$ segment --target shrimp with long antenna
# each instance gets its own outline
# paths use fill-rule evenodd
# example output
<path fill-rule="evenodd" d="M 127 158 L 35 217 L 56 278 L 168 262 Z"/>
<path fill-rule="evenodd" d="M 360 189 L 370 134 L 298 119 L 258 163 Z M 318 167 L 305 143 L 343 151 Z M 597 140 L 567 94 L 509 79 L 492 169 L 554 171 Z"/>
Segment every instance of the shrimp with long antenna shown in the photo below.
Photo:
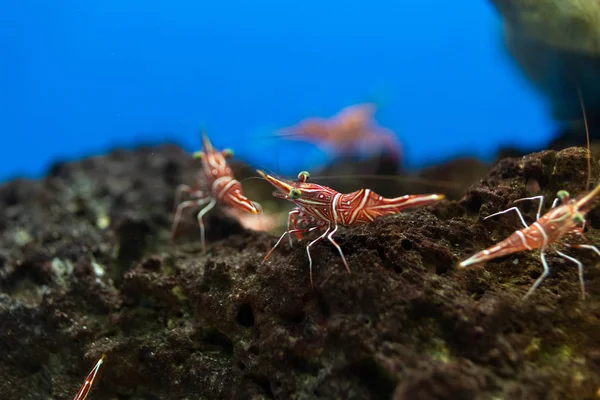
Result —
<path fill-rule="evenodd" d="M 535 222 L 531 225 L 527 224 L 518 208 L 514 207 L 489 215 L 485 219 L 512 211 L 517 213 L 524 227 L 511 235 L 496 245 L 479 252 L 460 263 L 460 267 L 465 267 L 521 251 L 539 249 L 541 262 L 544 270 L 525 295 L 524 299 L 531 295 L 548 275 L 550 271 L 545 256 L 550 247 L 568 234 L 576 234 L 585 239 L 583 232 L 585 225 L 585 217 L 592 208 L 596 199 L 600 193 L 600 184 L 590 192 L 576 199 L 571 199 L 567 191 L 562 190 L 557 193 L 557 197 L 552 204 L 550 211 L 540 217 L 545 196 L 537 196 L 519 199 L 514 202 L 529 200 L 540 200 Z M 576 264 L 578 268 L 582 299 L 585 299 L 585 286 L 583 274 L 583 264 L 578 260 L 559 251 L 555 250 L 558 255 Z M 583 115 L 588 141 L 588 177 L 587 184 L 589 187 L 591 172 L 591 159 L 589 145 L 589 134 L 586 115 L 582 97 L 579 91 L 583 111 Z M 570 247 L 589 249 L 600 255 L 600 249 L 594 245 L 580 244 L 578 245 L 566 245 Z M 557 207 L 559 200 L 561 205 Z"/>
<path fill-rule="evenodd" d="M 336 247 L 348 273 L 350 269 L 341 248 L 333 238 L 339 227 L 368 223 L 381 216 L 396 214 L 406 209 L 428 206 L 441 200 L 446 196 L 441 194 L 407 195 L 395 198 L 385 198 L 368 189 L 363 189 L 347 194 L 340 193 L 331 188 L 313 183 L 308 183 L 309 173 L 305 171 L 300 172 L 297 181 L 290 181 L 277 178 L 258 170 L 258 173 L 277 189 L 274 193 L 274 197 L 290 201 L 296 205 L 289 213 L 287 229 L 281 236 L 274 246 L 263 258 L 263 263 L 275 249 L 286 235 L 296 234 L 299 239 L 301 234 L 316 231 L 322 231 L 321 235 L 309 243 L 306 247 L 309 263 L 310 284 L 314 289 L 312 270 L 312 261 L 310 250 L 312 246 L 326 237 Z M 290 235 L 290 245 L 292 240 Z"/>
<path fill-rule="evenodd" d="M 195 186 L 181 185 L 177 188 L 175 203 L 177 207 L 171 232 L 171 241 L 175 236 L 176 229 L 180 221 L 183 210 L 190 207 L 203 207 L 197 215 L 198 222 L 200 229 L 202 251 L 206 253 L 204 221 L 203 216 L 218 204 L 241 211 L 257 214 L 262 210 L 260 204 L 251 201 L 243 195 L 241 183 L 235 178 L 227 160 L 233 156 L 233 152 L 229 149 L 218 151 L 214 149 L 206 134 L 202 132 L 203 149 L 194 154 L 194 157 L 202 161 L 203 168 L 198 175 Z M 180 202 L 182 193 L 188 193 L 192 199 Z"/>
<path fill-rule="evenodd" d="M 91 389 L 98 372 L 100 368 L 103 364 L 106 358 L 106 354 L 103 354 L 89 373 L 84 382 L 75 396 L 73 400 L 85 400 L 87 397 Z"/>

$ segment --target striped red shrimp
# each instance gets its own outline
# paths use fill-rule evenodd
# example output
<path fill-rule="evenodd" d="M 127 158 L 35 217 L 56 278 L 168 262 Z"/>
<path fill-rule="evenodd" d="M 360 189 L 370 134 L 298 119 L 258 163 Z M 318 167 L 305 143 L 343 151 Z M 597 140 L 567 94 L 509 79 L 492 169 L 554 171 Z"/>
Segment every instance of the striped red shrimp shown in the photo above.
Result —
<path fill-rule="evenodd" d="M 243 195 L 241 183 L 235 178 L 227 160 L 233 156 L 233 152 L 229 149 L 218 151 L 213 147 L 206 134 L 202 132 L 203 148 L 193 156 L 201 160 L 203 168 L 199 173 L 194 186 L 181 185 L 177 188 L 175 203 L 177 207 L 171 232 L 171 239 L 174 239 L 176 230 L 181 218 L 182 211 L 187 208 L 194 207 L 202 207 L 197 216 L 198 223 L 200 228 L 202 252 L 206 252 L 205 237 L 205 231 L 203 216 L 217 205 L 219 205 L 254 214 L 260 213 L 262 207 L 258 203 L 251 201 Z M 192 199 L 180 202 L 183 193 L 187 193 Z"/>
<path fill-rule="evenodd" d="M 333 237 L 338 230 L 339 226 L 345 226 L 369 223 L 381 216 L 396 214 L 406 209 L 426 206 L 442 200 L 445 196 L 441 194 L 409 195 L 393 198 L 386 198 L 368 189 L 362 189 L 348 194 L 340 193 L 329 187 L 312 183 L 308 183 L 309 173 L 305 171 L 299 173 L 297 181 L 290 181 L 274 177 L 258 170 L 259 174 L 277 189 L 273 194 L 277 198 L 284 199 L 294 203 L 295 207 L 289 212 L 287 229 L 281 236 L 272 249 L 264 256 L 263 263 L 286 235 L 307 233 L 314 231 L 322 231 L 321 235 L 309 243 L 306 247 L 309 263 L 310 286 L 314 288 L 312 269 L 312 261 L 310 250 L 312 246 L 326 237 L 336 247 L 348 273 L 350 269 L 342 250 Z"/>
<path fill-rule="evenodd" d="M 479 252 L 460 263 L 460 267 L 465 267 L 487 261 L 496 258 L 522 251 L 540 249 L 540 257 L 544 270 L 523 298 L 529 297 L 548 275 L 550 271 L 546 259 L 545 255 L 550 246 L 560 241 L 566 234 L 573 233 L 583 236 L 583 229 L 586 215 L 592 208 L 593 204 L 600 192 L 600 184 L 593 191 L 578 199 L 571 199 L 569 193 L 565 191 L 559 191 L 550 211 L 540 217 L 544 196 L 538 196 L 516 200 L 518 201 L 529 200 L 539 200 L 540 204 L 536 218 L 536 222 L 530 225 L 526 223 L 519 209 L 515 207 L 490 215 L 484 219 L 512 211 L 517 212 L 524 228 L 516 231 L 507 238 L 495 245 Z M 578 265 L 582 299 L 585 298 L 585 288 L 583 274 L 583 264 L 578 260 L 559 251 L 555 250 L 558 255 Z M 596 246 L 580 244 L 571 246 L 573 247 L 590 249 L 600 255 L 600 251 Z M 561 205 L 556 207 L 560 200 Z"/>
<path fill-rule="evenodd" d="M 550 273 L 549 267 L 545 257 L 546 253 L 553 245 L 559 243 L 567 234 L 576 234 L 585 239 L 583 232 L 587 214 L 593 207 L 596 199 L 600 193 L 600 184 L 590 192 L 575 199 L 571 198 L 568 192 L 563 190 L 559 191 L 549 211 L 543 215 L 541 215 L 544 200 L 544 196 L 536 196 L 516 200 L 515 202 L 527 200 L 540 200 L 535 223 L 528 225 L 517 207 L 512 207 L 506 210 L 489 215 L 485 219 L 512 211 L 517 213 L 524 227 L 516 231 L 498 244 L 479 252 L 460 263 L 460 267 L 466 267 L 518 252 L 539 249 L 543 272 L 534 283 L 525 295 L 524 299 L 530 296 Z M 576 264 L 578 268 L 582 300 L 585 298 L 585 286 L 583 272 L 583 264 L 578 260 L 560 251 L 555 250 L 558 255 Z M 582 107 L 588 145 L 588 187 L 591 174 L 589 135 L 585 110 L 581 93 L 579 93 Z M 566 245 L 570 247 L 589 249 L 600 255 L 600 248 L 588 244 Z"/>

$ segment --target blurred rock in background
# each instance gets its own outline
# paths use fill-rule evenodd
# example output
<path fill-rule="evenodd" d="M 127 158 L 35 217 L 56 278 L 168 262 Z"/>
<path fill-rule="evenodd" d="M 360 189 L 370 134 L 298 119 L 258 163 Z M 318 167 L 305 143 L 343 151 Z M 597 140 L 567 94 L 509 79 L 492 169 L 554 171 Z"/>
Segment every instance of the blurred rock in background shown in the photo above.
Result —
<path fill-rule="evenodd" d="M 518 65 L 523 73 L 547 98 L 553 117 L 557 120 L 565 123 L 564 129 L 550 147 L 555 148 L 562 148 L 572 145 L 582 145 L 585 139 L 581 108 L 577 88 L 580 87 L 588 114 L 590 130 L 593 138 L 598 139 L 600 135 L 600 0 L 491 0 L 503 18 L 503 31 L 506 48 Z"/>

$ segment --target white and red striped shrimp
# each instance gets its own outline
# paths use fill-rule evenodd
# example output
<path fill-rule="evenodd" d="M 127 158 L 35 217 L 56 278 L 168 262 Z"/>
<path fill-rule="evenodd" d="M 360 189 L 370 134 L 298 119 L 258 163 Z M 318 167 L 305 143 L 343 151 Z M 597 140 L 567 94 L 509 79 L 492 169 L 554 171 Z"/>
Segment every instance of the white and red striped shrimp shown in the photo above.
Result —
<path fill-rule="evenodd" d="M 460 263 L 460 267 L 465 267 L 518 252 L 527 250 L 540 249 L 540 257 L 544 270 L 542 274 L 535 282 L 523 298 L 530 296 L 533 292 L 549 274 L 549 268 L 545 256 L 549 247 L 557 242 L 567 234 L 572 233 L 583 235 L 583 229 L 586 214 L 590 211 L 596 198 L 600 193 L 600 184 L 593 191 L 578 199 L 570 199 L 568 191 L 559 191 L 550 211 L 540 217 L 543 201 L 543 195 L 516 200 L 539 200 L 540 202 L 535 222 L 528 226 L 519 210 L 515 207 L 490 215 L 484 219 L 515 210 L 525 228 L 517 231 L 496 245 L 477 253 L 466 260 Z M 582 298 L 586 297 L 583 276 L 583 266 L 581 262 L 557 250 L 558 255 L 578 265 Z M 574 245 L 573 247 L 592 249 L 600 256 L 600 250 L 594 245 Z M 556 207 L 559 200 L 561 205 Z"/>
<path fill-rule="evenodd" d="M 97 374 L 104 361 L 107 356 L 103 354 L 97 362 L 86 378 L 84 382 L 75 396 L 73 400 L 85 400 L 87 397 L 91 389 Z"/>
<path fill-rule="evenodd" d="M 206 252 L 203 216 L 218 204 L 238 210 L 257 214 L 262 210 L 258 203 L 251 201 L 243 195 L 241 183 L 235 179 L 232 171 L 226 160 L 234 155 L 230 148 L 219 151 L 214 149 L 206 134 L 202 132 L 203 149 L 193 155 L 202 161 L 203 168 L 199 173 L 194 186 L 180 185 L 177 189 L 175 202 L 177 206 L 170 238 L 174 239 L 176 228 L 180 221 L 182 212 L 185 208 L 194 207 L 203 207 L 197 215 L 198 224 L 200 228 L 202 251 Z M 180 202 L 180 198 L 183 193 L 189 194 L 193 199 Z"/>
<path fill-rule="evenodd" d="M 496 245 L 477 253 L 459 264 L 461 268 L 477 264 L 496 258 L 522 251 L 540 249 L 540 257 L 544 270 L 540 276 L 525 295 L 524 299 L 530 296 L 548 275 L 550 271 L 545 256 L 547 250 L 566 235 L 572 233 L 577 234 L 583 238 L 583 229 L 585 225 L 585 217 L 592 208 L 595 200 L 600 193 L 600 184 L 590 192 L 576 199 L 571 199 L 569 193 L 563 190 L 557 193 L 557 197 L 552 204 L 550 211 L 540 217 L 544 199 L 542 195 L 515 200 L 515 202 L 526 200 L 540 200 L 535 222 L 528 226 L 517 206 L 488 216 L 484 219 L 511 211 L 516 211 L 524 227 L 511 235 Z M 585 299 L 585 287 L 583 275 L 583 264 L 578 260 L 559 251 L 555 250 L 558 255 L 576 264 L 578 268 L 582 299 Z M 588 142 L 588 186 L 591 172 L 589 146 L 589 135 L 585 110 L 580 92 L 579 92 Z M 600 250 L 595 245 L 571 245 L 569 247 L 590 249 L 600 255 Z M 556 207 L 560 200 L 561 205 Z"/>
<path fill-rule="evenodd" d="M 258 173 L 278 190 L 272 194 L 276 197 L 293 202 L 296 206 L 289 212 L 287 229 L 281 236 L 274 246 L 264 257 L 263 263 L 280 243 L 284 236 L 294 233 L 298 236 L 304 233 L 319 230 L 324 231 L 321 235 L 306 246 L 309 262 L 310 284 L 313 288 L 312 261 L 309 248 L 326 237 L 337 249 L 348 272 L 350 272 L 348 264 L 340 247 L 333 238 L 339 226 L 344 226 L 368 223 L 381 216 L 396 214 L 406 209 L 427 206 L 443 199 L 444 195 L 438 194 L 416 195 L 407 195 L 395 198 L 385 198 L 368 189 L 363 189 L 347 194 L 340 193 L 328 187 L 307 182 L 309 175 L 307 171 L 300 172 L 297 181 L 290 181 L 276 178 L 259 170 Z M 294 229 L 289 229 L 291 223 Z"/>

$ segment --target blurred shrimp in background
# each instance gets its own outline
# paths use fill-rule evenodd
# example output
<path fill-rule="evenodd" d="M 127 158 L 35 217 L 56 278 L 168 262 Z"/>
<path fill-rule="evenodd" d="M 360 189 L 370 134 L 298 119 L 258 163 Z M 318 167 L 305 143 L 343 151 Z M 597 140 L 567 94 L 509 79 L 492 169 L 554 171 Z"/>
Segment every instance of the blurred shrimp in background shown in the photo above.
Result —
<path fill-rule="evenodd" d="M 518 72 L 498 46 L 494 28 L 501 21 L 490 1 L 448 2 L 431 0 L 345 3 L 308 1 L 296 4 L 277 2 L 176 2 L 147 1 L 143 3 L 107 0 L 81 3 L 7 2 L 0 16 L 0 33 L 4 33 L 2 73 L 3 80 L 0 113 L 4 135 L 0 153 L 0 181 L 17 176 L 40 177 L 52 163 L 102 153 L 116 147 L 135 147 L 140 144 L 175 143 L 192 152 L 196 147 L 197 122 L 205 121 L 210 132 L 222 132 L 213 139 L 217 147 L 232 147 L 242 162 L 293 176 L 300 170 L 331 164 L 329 156 L 342 154 L 345 146 L 319 145 L 333 151 L 323 155 L 305 144 L 283 139 L 281 145 L 263 139 L 279 128 L 292 126 L 306 117 L 321 116 L 316 125 L 339 126 L 348 116 L 331 116 L 347 105 L 373 102 L 377 104 L 377 121 L 401 136 L 402 168 L 419 169 L 456 157 L 470 156 L 491 162 L 500 148 L 510 146 L 530 151 L 543 148 L 552 135 L 555 126 L 540 103 L 541 96 L 518 79 Z M 374 87 L 394 97 L 383 105 L 369 96 Z M 373 135 L 353 148 L 373 143 Z M 386 135 L 376 135 L 384 143 Z M 263 126 L 274 127 L 266 133 Z"/>
<path fill-rule="evenodd" d="M 392 131 L 379 126 L 374 119 L 376 105 L 369 103 L 348 106 L 329 118 L 315 117 L 306 118 L 293 126 L 276 131 L 275 135 L 284 139 L 305 141 L 321 148 L 331 157 L 331 161 L 337 161 L 341 159 L 351 159 L 356 157 L 367 158 L 380 155 L 384 155 L 392 159 L 399 165 L 401 157 L 401 147 L 398 139 Z"/>
<path fill-rule="evenodd" d="M 259 214 L 250 214 L 242 212 L 232 208 L 224 210 L 225 214 L 235 219 L 240 225 L 246 229 L 269 232 L 274 231 L 282 225 L 288 215 L 284 213 L 277 213 L 271 212 Z"/>

